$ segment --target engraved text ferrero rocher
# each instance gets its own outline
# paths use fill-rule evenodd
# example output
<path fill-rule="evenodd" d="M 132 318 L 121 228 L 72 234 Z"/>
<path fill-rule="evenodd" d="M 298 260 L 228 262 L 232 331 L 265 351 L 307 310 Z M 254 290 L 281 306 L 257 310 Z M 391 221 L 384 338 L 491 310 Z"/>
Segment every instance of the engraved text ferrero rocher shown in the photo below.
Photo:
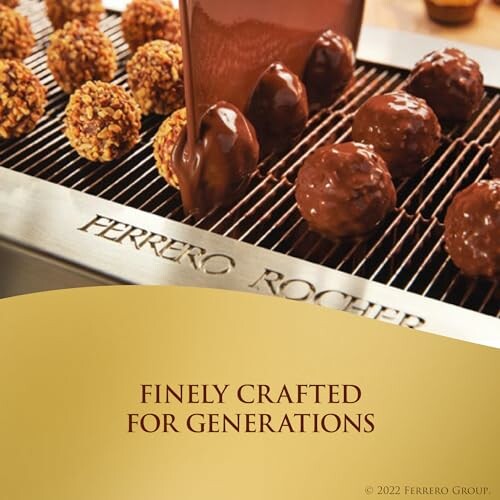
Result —
<path fill-rule="evenodd" d="M 188 266 L 192 270 L 223 279 L 226 274 L 238 275 L 237 268 L 237 258 L 226 253 L 203 247 L 108 217 L 99 214 L 82 226 L 78 230 L 123 246 L 127 246 L 135 250 L 176 264 Z M 333 285 L 327 286 L 323 283 L 315 283 L 297 276 L 288 276 L 278 270 L 267 268 L 255 268 L 255 278 L 241 285 L 240 289 L 248 288 L 257 292 L 296 301 L 309 303 L 347 312 L 372 319 L 376 319 L 413 329 L 419 329 L 427 322 L 419 316 L 351 294 Z"/>
<path fill-rule="evenodd" d="M 211 275 L 222 275 L 230 273 L 235 267 L 235 260 L 230 256 L 220 253 L 211 253 L 207 249 L 176 239 L 106 217 L 97 214 L 91 221 L 77 229 L 118 244 L 130 246 L 138 251 L 148 252 L 154 256 L 178 264 L 186 264 L 195 270 Z"/>
<path fill-rule="evenodd" d="M 378 319 L 390 323 L 414 329 L 422 327 L 425 323 L 424 319 L 415 315 L 360 298 L 337 289 L 328 289 L 320 288 L 310 281 L 288 277 L 278 271 L 270 269 L 265 269 L 258 279 L 249 286 L 251 288 L 261 292 L 265 291 L 273 295 L 291 300 L 311 303 L 322 306 L 355 314 L 373 319 Z"/>

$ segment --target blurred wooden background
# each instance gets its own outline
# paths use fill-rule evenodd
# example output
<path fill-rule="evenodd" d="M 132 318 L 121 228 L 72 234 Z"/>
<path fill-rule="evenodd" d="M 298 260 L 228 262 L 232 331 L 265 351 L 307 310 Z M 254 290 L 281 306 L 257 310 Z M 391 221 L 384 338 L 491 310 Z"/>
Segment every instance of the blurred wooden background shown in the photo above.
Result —
<path fill-rule="evenodd" d="M 458 40 L 463 42 L 483 45 L 494 48 L 500 49 L 500 5 L 495 4 L 493 0 L 483 0 L 478 10 L 476 19 L 471 24 L 454 27 L 449 27 L 435 23 L 428 18 L 423 0 L 366 0 L 365 23 L 380 26 L 396 29 L 416 32 Z"/>

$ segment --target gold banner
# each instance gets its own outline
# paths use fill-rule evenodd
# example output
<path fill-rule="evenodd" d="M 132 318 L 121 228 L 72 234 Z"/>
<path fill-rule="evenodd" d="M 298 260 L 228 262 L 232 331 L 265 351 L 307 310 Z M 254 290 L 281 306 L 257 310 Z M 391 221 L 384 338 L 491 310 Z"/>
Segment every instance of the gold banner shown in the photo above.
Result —
<path fill-rule="evenodd" d="M 0 498 L 7 500 L 126 500 L 131 499 L 234 500 L 317 500 L 381 498 L 477 498 L 500 499 L 500 351 L 463 343 L 337 312 L 261 296 L 200 289 L 122 287 L 62 291 L 0 301 Z"/>

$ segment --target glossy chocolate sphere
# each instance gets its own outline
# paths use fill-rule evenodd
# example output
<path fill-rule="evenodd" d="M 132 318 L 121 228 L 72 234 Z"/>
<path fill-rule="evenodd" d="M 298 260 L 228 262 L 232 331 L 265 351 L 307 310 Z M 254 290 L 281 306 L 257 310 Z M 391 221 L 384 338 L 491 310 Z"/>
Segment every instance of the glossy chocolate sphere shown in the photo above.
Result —
<path fill-rule="evenodd" d="M 251 177 L 256 171 L 259 155 L 259 147 L 254 128 L 237 107 L 229 103 L 221 101 L 208 109 L 201 118 L 200 129 L 195 141 L 193 155 L 188 155 L 187 132 L 185 127 L 173 151 L 172 172 L 178 182 L 185 212 L 200 217 L 217 207 L 229 205 L 240 197 L 246 189 Z"/>
<path fill-rule="evenodd" d="M 328 30 L 319 37 L 314 46 L 308 60 L 304 74 L 304 82 L 307 88 L 310 110 L 314 111 L 332 105 L 352 80 L 354 73 L 355 58 L 351 41 L 346 37 Z"/>
<path fill-rule="evenodd" d="M 439 51 L 433 52 L 417 63 L 409 77 L 405 89 L 410 93 L 425 100 L 434 111 L 440 120 L 447 122 L 462 121 L 468 121 L 479 107 L 484 92 L 483 77 L 478 63 L 468 57 L 461 50 L 450 48 Z"/>
<path fill-rule="evenodd" d="M 500 273 L 500 180 L 485 180 L 473 184 L 457 195 L 452 202 L 446 214 L 444 235 L 446 244 L 446 248 L 455 265 L 466 274 L 471 276 L 498 277 Z"/>
<path fill-rule="evenodd" d="M 254 91 L 247 109 L 247 116 L 255 128 L 260 145 L 262 153 L 266 154 L 276 150 L 282 150 L 294 142 L 303 131 L 307 122 L 309 111 L 307 93 L 304 85 L 298 77 L 281 63 L 275 63 L 270 66 L 261 77 Z"/>
<path fill-rule="evenodd" d="M 299 210 L 312 229 L 330 239 L 359 236 L 371 231 L 396 207 L 396 192 L 389 172 L 384 161 L 374 150 L 372 146 L 356 143 L 346 143 L 338 145 L 330 145 L 320 148 L 308 158 L 299 173 L 296 183 L 296 198 Z"/>
<path fill-rule="evenodd" d="M 352 135 L 355 141 L 373 145 L 377 153 L 383 157 L 393 177 L 397 178 L 411 176 L 418 172 L 426 160 L 435 153 L 440 143 L 441 129 L 437 117 L 429 106 L 424 101 L 402 91 L 372 97 L 362 106 L 355 116 L 353 124 Z"/>

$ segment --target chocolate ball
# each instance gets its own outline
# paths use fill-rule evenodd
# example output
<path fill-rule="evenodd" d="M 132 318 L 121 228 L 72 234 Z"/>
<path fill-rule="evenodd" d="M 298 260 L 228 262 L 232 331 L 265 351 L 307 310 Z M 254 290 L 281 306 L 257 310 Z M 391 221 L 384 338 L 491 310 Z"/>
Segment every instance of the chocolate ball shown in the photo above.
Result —
<path fill-rule="evenodd" d="M 247 111 L 247 116 L 255 128 L 262 152 L 266 154 L 274 150 L 281 150 L 285 148 L 298 138 L 305 128 L 309 113 L 307 93 L 304 85 L 298 77 L 281 63 L 273 63 L 260 78 L 250 99 Z"/>
<path fill-rule="evenodd" d="M 197 217 L 205 215 L 213 209 L 231 204 L 242 196 L 248 186 L 252 175 L 256 172 L 259 155 L 259 145 L 252 125 L 237 107 L 229 103 L 221 101 L 210 107 L 201 117 L 198 134 L 194 139 L 193 149 L 190 153 L 187 142 L 187 130 L 184 128 L 173 151 L 173 172 L 178 180 L 185 212 Z"/>
<path fill-rule="evenodd" d="M 156 40 L 166 40 L 175 43 L 180 43 L 181 39 L 180 19 L 178 10 L 173 7 L 170 0 L 133 0 L 126 8 L 122 16 L 122 20 L 121 24 L 124 37 L 130 48 L 133 51 L 148 42 Z"/>
<path fill-rule="evenodd" d="M 492 178 L 500 178 L 500 140 L 498 140 L 496 144 L 493 148 L 492 153 L 489 160 L 489 168 Z"/>
<path fill-rule="evenodd" d="M 303 78 L 307 91 L 310 110 L 314 111 L 329 106 L 336 101 L 353 78 L 354 73 L 355 57 L 351 41 L 346 37 L 328 30 L 319 37 L 314 46 L 307 62 Z"/>
<path fill-rule="evenodd" d="M 0 0 L 0 5 L 4 5 L 8 7 L 13 8 L 17 7 L 19 4 L 19 0 Z"/>
<path fill-rule="evenodd" d="M 483 78 L 479 64 L 465 55 L 462 51 L 452 48 L 448 48 L 441 51 L 433 52 L 418 62 L 407 80 L 406 89 L 409 93 L 426 100 L 441 121 L 468 121 L 479 108 L 484 93 Z"/>
<path fill-rule="evenodd" d="M 53 27 L 56 29 L 62 28 L 66 22 L 77 19 L 87 24 L 92 24 L 97 25 L 101 15 L 104 11 L 103 5 L 101 0 L 45 0 L 47 14 L 52 23 Z"/>
<path fill-rule="evenodd" d="M 128 80 L 129 86 L 144 115 L 153 113 L 167 115 L 184 106 L 183 61 L 181 45 L 163 40 L 157 40 L 147 43 L 139 48 L 127 65 Z"/>
<path fill-rule="evenodd" d="M 72 95 L 66 110 L 65 127 L 65 134 L 73 147 L 79 155 L 91 161 L 107 162 L 118 158 L 128 152 L 138 143 L 141 124 L 141 115 L 139 107 L 131 95 L 122 88 L 114 84 L 90 81 L 86 83 Z"/>
<path fill-rule="evenodd" d="M 344 144 L 324 146 L 316 151 L 306 160 L 297 177 L 295 194 L 299 210 L 311 229 L 330 239 L 360 236 L 372 231 L 396 206 L 396 193 L 390 174 L 382 157 L 377 154 L 372 146 L 359 143 L 344 143 Z"/>
<path fill-rule="evenodd" d="M 63 29 L 57 31 L 52 35 L 47 54 L 48 66 L 54 78 L 65 93 L 70 94 L 86 82 L 90 80 L 99 80 L 107 82 L 112 80 L 117 69 L 116 55 L 111 42 L 96 26 L 82 24 L 78 19 L 65 24 Z"/>
<path fill-rule="evenodd" d="M 24 16 L 12 9 L 0 4 L 0 58 L 9 59 L 16 59 L 23 60 L 31 54 L 35 41 L 29 20 Z"/>
<path fill-rule="evenodd" d="M 33 130 L 44 113 L 46 104 L 46 90 L 37 77 L 32 73 L 30 69 L 20 62 L 13 60 L 0 59 L 0 138 L 6 139 L 15 138 L 25 135 Z"/>
<path fill-rule="evenodd" d="M 383 157 L 393 177 L 398 178 L 410 176 L 418 172 L 426 160 L 433 155 L 439 146 L 441 137 L 441 127 L 435 114 L 426 102 L 402 91 L 372 97 L 359 109 L 354 118 L 352 130 L 352 136 L 355 141 L 373 145 L 377 153 Z"/>
<path fill-rule="evenodd" d="M 444 237 L 447 250 L 454 264 L 469 276 L 480 276 L 492 278 L 500 276 L 500 180 L 484 180 L 471 185 L 454 198 L 446 214 Z"/>
<path fill-rule="evenodd" d="M 161 176 L 172 186 L 177 189 L 179 188 L 179 181 L 173 170 L 173 151 L 187 123 L 187 117 L 186 108 L 181 108 L 168 117 L 162 124 L 157 133 L 154 140 L 154 155 L 157 167 Z"/>

